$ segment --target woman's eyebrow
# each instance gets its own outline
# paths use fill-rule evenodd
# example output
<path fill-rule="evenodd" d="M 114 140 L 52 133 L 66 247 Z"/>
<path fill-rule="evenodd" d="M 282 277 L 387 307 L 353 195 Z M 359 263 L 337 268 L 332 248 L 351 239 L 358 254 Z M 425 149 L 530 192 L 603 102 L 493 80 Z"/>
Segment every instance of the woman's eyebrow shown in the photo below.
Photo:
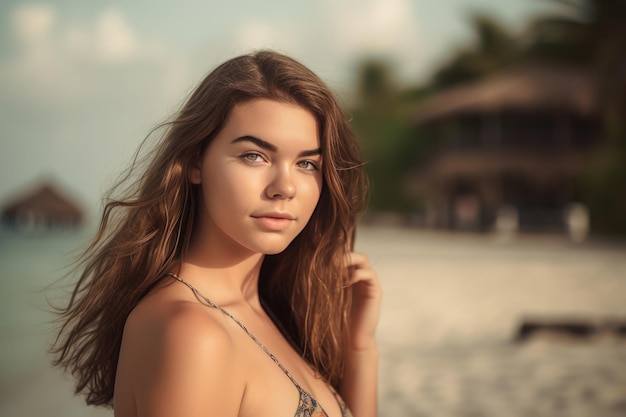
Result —
<path fill-rule="evenodd" d="M 275 153 L 278 149 L 276 146 L 266 141 L 256 137 L 250 135 L 246 135 L 237 138 L 231 141 L 231 144 L 234 144 L 244 142 L 250 142 L 261 148 Z M 321 155 L 321 148 L 303 151 L 298 154 L 299 157 L 305 157 L 312 156 Z"/>
<path fill-rule="evenodd" d="M 321 155 L 321 150 L 320 148 L 316 148 L 318 149 L 309 150 L 301 152 L 298 156 L 300 157 L 304 157 Z"/>
<path fill-rule="evenodd" d="M 271 152 L 276 152 L 278 147 L 268 142 L 250 135 L 245 136 L 239 137 L 230 142 L 233 144 L 243 142 L 250 142 L 254 144 L 263 149 L 267 150 Z"/>

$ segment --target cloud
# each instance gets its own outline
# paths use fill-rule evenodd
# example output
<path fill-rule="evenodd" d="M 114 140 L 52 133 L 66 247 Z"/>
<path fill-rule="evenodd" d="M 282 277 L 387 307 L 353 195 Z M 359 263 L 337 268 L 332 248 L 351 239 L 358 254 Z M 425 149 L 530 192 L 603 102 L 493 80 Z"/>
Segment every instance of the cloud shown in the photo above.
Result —
<path fill-rule="evenodd" d="M 271 47 L 277 43 L 277 33 L 270 25 L 262 21 L 254 20 L 256 21 L 249 21 L 241 25 L 235 36 L 235 44 L 237 48 L 245 51 L 248 50 Z"/>
<path fill-rule="evenodd" d="M 373 54 L 390 58 L 398 65 L 407 76 L 413 74 L 420 65 L 419 57 L 424 45 L 421 41 L 419 29 L 416 24 L 414 5 L 411 0 L 347 0 L 339 2 L 327 0 L 326 4 L 330 31 L 330 39 L 337 53 L 347 56 L 356 57 Z"/>
<path fill-rule="evenodd" d="M 130 23 L 118 9 L 110 8 L 98 12 L 91 21 L 76 22 L 60 20 L 58 11 L 51 6 L 18 5 L 13 11 L 11 28 L 17 44 L 13 54 L 4 55 L 0 64 L 0 88 L 4 93 L 0 100 L 0 104 L 15 106 L 25 109 L 47 109 L 59 111 L 98 96 L 114 94 L 121 89 L 125 93 L 149 93 L 153 98 L 162 94 L 168 95 L 184 84 L 185 65 L 182 59 L 173 60 L 174 53 L 153 40 L 138 38 Z M 171 68 L 172 77 L 167 76 Z"/>
<path fill-rule="evenodd" d="M 371 50 L 379 52 L 396 51 L 414 39 L 416 32 L 411 17 L 411 7 L 408 0 L 371 0 L 359 7 L 351 2 L 344 3 L 350 7 L 350 11 L 344 11 L 345 14 L 352 14 L 352 18 L 347 18 L 338 26 L 343 33 L 341 39 L 351 48 L 355 50 Z"/>
<path fill-rule="evenodd" d="M 40 41 L 49 35 L 52 29 L 56 19 L 56 14 L 54 9 L 48 5 L 23 5 L 15 9 L 12 17 L 15 34 L 20 41 L 31 43 Z"/>
<path fill-rule="evenodd" d="M 271 49 L 283 52 L 288 54 L 301 48 L 300 41 L 300 32 L 287 21 L 275 22 L 268 20 L 253 19 L 244 21 L 238 25 L 231 42 L 233 43 L 236 53 L 247 53 L 253 50 L 266 49 Z"/>
<path fill-rule="evenodd" d="M 107 60 L 126 60 L 132 58 L 138 51 L 138 42 L 135 35 L 123 16 L 118 10 L 111 9 L 102 13 L 99 17 L 96 25 L 95 36 L 95 45 L 101 57 Z"/>

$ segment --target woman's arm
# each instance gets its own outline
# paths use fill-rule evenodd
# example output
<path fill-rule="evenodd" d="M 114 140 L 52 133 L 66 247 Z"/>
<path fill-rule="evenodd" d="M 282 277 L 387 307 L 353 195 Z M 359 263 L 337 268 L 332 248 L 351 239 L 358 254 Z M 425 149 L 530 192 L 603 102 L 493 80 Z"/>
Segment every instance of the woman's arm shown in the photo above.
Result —
<path fill-rule="evenodd" d="M 351 282 L 353 294 L 353 303 L 350 318 L 349 328 L 346 337 L 345 366 L 341 389 L 341 395 L 355 417 L 375 417 L 377 413 L 377 401 L 378 353 L 375 335 L 381 308 L 382 291 L 375 271 L 370 267 L 368 259 L 365 255 L 354 252 L 350 254 L 348 265 L 351 270 Z"/>

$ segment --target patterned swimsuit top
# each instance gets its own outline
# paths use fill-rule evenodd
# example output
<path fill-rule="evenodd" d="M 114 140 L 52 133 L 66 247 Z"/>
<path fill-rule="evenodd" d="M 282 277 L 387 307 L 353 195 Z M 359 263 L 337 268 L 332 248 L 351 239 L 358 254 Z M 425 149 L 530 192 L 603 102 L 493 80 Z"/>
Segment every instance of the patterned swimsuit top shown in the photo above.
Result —
<path fill-rule="evenodd" d="M 202 294 L 193 286 L 178 276 L 172 273 L 167 274 L 174 278 L 188 287 L 198 297 L 205 301 L 209 306 L 218 310 L 231 319 L 258 345 L 285 374 L 299 391 L 300 399 L 294 417 L 328 417 L 328 415 L 321 406 L 318 401 L 314 399 L 312 395 L 302 388 L 292 375 L 289 372 L 267 348 L 237 319 L 228 312 L 213 302 Z M 330 386 L 329 387 L 339 405 L 343 417 L 353 417 L 345 404 L 342 400 L 337 392 Z"/>

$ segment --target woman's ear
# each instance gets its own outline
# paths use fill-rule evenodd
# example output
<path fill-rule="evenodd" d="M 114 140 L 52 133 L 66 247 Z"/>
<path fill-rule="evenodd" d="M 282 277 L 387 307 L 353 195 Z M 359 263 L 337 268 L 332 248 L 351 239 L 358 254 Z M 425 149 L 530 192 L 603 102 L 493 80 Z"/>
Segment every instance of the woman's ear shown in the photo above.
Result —
<path fill-rule="evenodd" d="M 201 170 L 201 160 L 199 152 L 191 159 L 191 162 L 188 174 L 189 181 L 193 184 L 200 184 L 202 179 Z"/>

